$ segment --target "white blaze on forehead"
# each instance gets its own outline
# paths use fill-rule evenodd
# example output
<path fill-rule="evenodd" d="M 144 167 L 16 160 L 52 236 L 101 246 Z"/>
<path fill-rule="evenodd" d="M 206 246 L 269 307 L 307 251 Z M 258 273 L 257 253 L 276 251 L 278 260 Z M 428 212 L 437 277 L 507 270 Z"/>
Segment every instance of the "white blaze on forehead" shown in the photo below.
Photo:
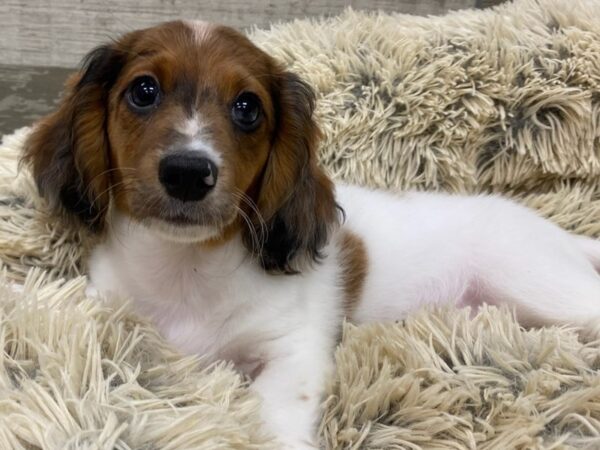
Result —
<path fill-rule="evenodd" d="M 214 148 L 210 141 L 210 136 L 208 136 L 203 128 L 202 122 L 198 115 L 194 114 L 192 118 L 187 119 L 176 128 L 177 131 L 189 138 L 185 146 L 187 150 L 202 152 L 207 156 L 210 157 L 217 166 L 221 166 L 222 159 L 219 153 Z"/>
<path fill-rule="evenodd" d="M 199 43 L 206 40 L 210 35 L 211 31 L 214 29 L 214 25 L 210 23 L 204 21 L 196 20 L 189 20 L 184 22 L 193 32 L 196 39 Z"/>
<path fill-rule="evenodd" d="M 177 127 L 177 131 L 182 134 L 193 138 L 198 135 L 201 130 L 201 124 L 198 116 L 195 114 L 193 117 L 186 120 L 179 126 Z"/>

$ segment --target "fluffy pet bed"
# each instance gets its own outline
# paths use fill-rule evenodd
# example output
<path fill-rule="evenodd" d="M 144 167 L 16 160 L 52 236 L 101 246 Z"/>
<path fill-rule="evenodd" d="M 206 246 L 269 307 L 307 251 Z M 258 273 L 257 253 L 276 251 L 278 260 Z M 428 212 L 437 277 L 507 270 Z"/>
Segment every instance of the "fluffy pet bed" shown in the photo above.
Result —
<path fill-rule="evenodd" d="M 321 148 L 321 162 L 336 179 L 397 190 L 410 188 L 476 192 L 502 192 L 538 209 L 541 213 L 574 232 L 600 236 L 600 3 L 594 0 L 519 0 L 490 10 L 456 12 L 443 17 L 424 18 L 401 15 L 369 15 L 348 11 L 338 17 L 316 21 L 299 21 L 252 33 L 254 40 L 308 80 L 318 92 L 318 117 L 326 136 Z M 0 150 L 0 257 L 3 268 L 0 295 L 0 337 L 4 350 L 0 372 L 0 449 L 275 449 L 257 419 L 258 400 L 249 393 L 243 380 L 225 363 L 208 367 L 201 361 L 180 356 L 162 342 L 150 325 L 129 313 L 119 298 L 104 306 L 85 297 L 85 256 L 91 238 L 48 217 L 26 171 L 16 175 L 18 155 L 27 129 L 5 138 Z M 581 343 L 574 330 L 554 328 L 527 331 L 519 328 L 509 311 L 485 308 L 471 321 L 467 311 L 448 308 L 416 312 L 401 323 L 345 327 L 343 339 L 336 353 L 337 373 L 328 385 L 320 431 L 324 448 L 367 449 L 477 449 L 600 448 L 600 342 Z M 26 282 L 22 294 L 8 288 L 11 282 Z"/>

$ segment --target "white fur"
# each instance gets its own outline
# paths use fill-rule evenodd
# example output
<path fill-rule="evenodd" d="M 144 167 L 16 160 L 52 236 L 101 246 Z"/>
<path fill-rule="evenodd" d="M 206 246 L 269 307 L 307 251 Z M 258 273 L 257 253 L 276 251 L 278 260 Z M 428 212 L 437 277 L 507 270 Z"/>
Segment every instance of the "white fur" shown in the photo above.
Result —
<path fill-rule="evenodd" d="M 247 252 L 238 237 L 221 246 L 201 251 L 199 246 L 164 240 L 148 229 L 115 216 L 113 230 L 106 243 L 95 249 L 90 264 L 92 281 L 101 291 L 115 291 L 133 298 L 137 311 L 153 320 L 166 338 L 181 350 L 213 359 L 232 359 L 240 369 L 252 374 L 264 367 L 252 386 L 262 395 L 264 420 L 289 449 L 313 448 L 318 407 L 343 317 L 339 259 L 340 233 L 349 229 L 364 240 L 368 253 L 368 275 L 361 300 L 352 319 L 358 323 L 400 319 L 424 304 L 449 302 L 476 307 L 482 302 L 513 304 L 522 320 L 537 322 L 569 322 L 583 326 L 600 316 L 600 278 L 589 260 L 600 261 L 600 243 L 571 235 L 525 208 L 502 198 L 485 196 L 471 197 L 421 193 L 397 195 L 338 185 L 338 200 L 347 213 L 347 221 L 328 243 L 323 263 L 299 275 L 268 275 Z"/>
<path fill-rule="evenodd" d="M 210 158 L 216 166 L 220 168 L 223 162 L 221 154 L 214 149 L 213 145 L 204 138 L 199 137 L 195 134 L 195 138 L 190 141 L 186 146 L 186 150 L 198 152 L 202 153 L 206 156 Z"/>
<path fill-rule="evenodd" d="M 184 135 L 192 138 L 197 136 L 201 130 L 201 124 L 199 119 L 197 115 L 192 116 L 194 117 L 189 118 L 182 123 L 177 129 L 177 131 Z"/>
<path fill-rule="evenodd" d="M 204 131 L 203 123 L 200 117 L 196 114 L 192 117 L 187 119 L 177 127 L 177 131 L 188 138 L 184 148 L 189 151 L 201 152 L 212 160 L 214 164 L 220 167 L 222 163 L 222 157 L 220 153 L 215 150 L 210 140 Z"/>
<path fill-rule="evenodd" d="M 208 22 L 203 21 L 199 20 L 188 20 L 190 21 L 185 21 L 186 25 L 192 30 L 196 39 L 198 43 L 202 43 L 202 42 L 207 40 L 211 33 L 214 28 L 214 25 Z"/>
<path fill-rule="evenodd" d="M 149 230 L 163 239 L 184 244 L 191 244 L 221 237 L 222 230 L 214 226 L 202 225 L 195 225 L 179 226 L 170 224 L 155 218 L 150 218 L 144 224 L 144 229 Z M 142 225 L 136 224 L 132 221 L 130 226 L 137 229 Z"/>

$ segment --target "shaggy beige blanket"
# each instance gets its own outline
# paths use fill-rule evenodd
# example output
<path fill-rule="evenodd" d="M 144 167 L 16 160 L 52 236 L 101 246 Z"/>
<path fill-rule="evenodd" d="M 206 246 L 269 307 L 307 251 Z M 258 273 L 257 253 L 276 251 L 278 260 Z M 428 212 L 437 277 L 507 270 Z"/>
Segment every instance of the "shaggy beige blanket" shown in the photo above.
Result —
<path fill-rule="evenodd" d="M 455 12 L 444 17 L 421 18 L 402 15 L 368 15 L 349 11 L 338 17 L 316 21 L 300 21 L 252 33 L 254 40 L 306 78 L 319 92 L 317 114 L 326 136 L 321 149 L 321 163 L 338 179 L 393 189 L 417 188 L 477 192 L 503 192 L 535 208 L 570 231 L 600 236 L 600 3 L 596 0 L 518 0 L 491 10 Z M 209 367 L 192 358 L 183 358 L 167 347 L 151 326 L 130 314 L 119 298 L 106 305 L 85 298 L 85 258 L 90 238 L 49 218 L 25 170 L 17 176 L 17 157 L 27 129 L 5 138 L 0 150 L 0 257 L 3 267 L 0 286 L 0 340 L 4 349 L 0 371 L 0 449 L 267 449 L 276 447 L 262 431 L 257 415 L 258 403 L 239 376 L 226 364 Z M 526 331 L 519 328 L 509 312 L 485 308 L 471 321 L 467 311 L 448 309 L 418 312 L 401 323 L 346 328 L 336 355 L 337 373 L 327 386 L 320 432 L 324 448 L 371 449 L 477 449 L 600 448 L 600 342 L 581 343 L 573 330 L 553 328 Z M 14 293 L 8 283 L 25 281 L 24 293 Z"/>

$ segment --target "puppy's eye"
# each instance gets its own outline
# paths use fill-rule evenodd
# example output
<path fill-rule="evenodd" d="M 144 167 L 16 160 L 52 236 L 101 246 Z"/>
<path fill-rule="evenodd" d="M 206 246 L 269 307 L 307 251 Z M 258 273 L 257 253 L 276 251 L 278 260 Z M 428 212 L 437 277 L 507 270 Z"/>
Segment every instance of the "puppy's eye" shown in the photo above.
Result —
<path fill-rule="evenodd" d="M 150 76 L 142 76 L 135 79 L 131 84 L 128 90 L 127 98 L 129 103 L 134 110 L 141 112 L 145 112 L 158 104 L 160 99 L 160 88 L 156 79 Z"/>
<path fill-rule="evenodd" d="M 261 103 L 259 98 L 256 94 L 249 92 L 242 92 L 234 101 L 231 113 L 233 122 L 244 131 L 253 131 L 259 126 L 262 113 Z"/>

